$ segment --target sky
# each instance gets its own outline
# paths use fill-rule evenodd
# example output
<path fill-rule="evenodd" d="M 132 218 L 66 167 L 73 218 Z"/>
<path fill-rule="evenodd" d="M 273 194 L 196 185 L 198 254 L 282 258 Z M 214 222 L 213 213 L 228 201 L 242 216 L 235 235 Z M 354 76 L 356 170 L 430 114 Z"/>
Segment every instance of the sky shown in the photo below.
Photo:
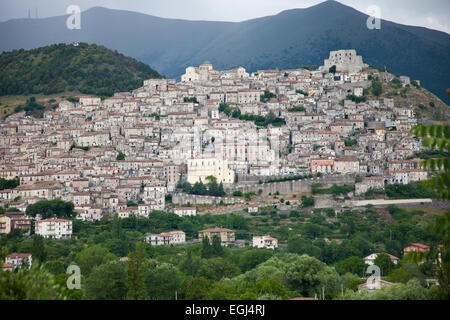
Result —
<path fill-rule="evenodd" d="M 26 18 L 30 8 L 31 18 L 37 16 L 41 18 L 61 15 L 65 15 L 67 7 L 71 5 L 78 5 L 83 11 L 95 6 L 100 6 L 115 9 L 129 10 L 166 18 L 175 18 L 193 20 L 228 21 L 236 22 L 276 14 L 284 10 L 298 8 L 306 8 L 324 1 L 322 0 L 0 0 L 0 22 L 16 18 Z M 382 19 L 408 25 L 421 26 L 450 33 L 450 0 L 338 0 L 345 4 L 367 14 L 369 6 L 374 5 L 380 7 Z"/>

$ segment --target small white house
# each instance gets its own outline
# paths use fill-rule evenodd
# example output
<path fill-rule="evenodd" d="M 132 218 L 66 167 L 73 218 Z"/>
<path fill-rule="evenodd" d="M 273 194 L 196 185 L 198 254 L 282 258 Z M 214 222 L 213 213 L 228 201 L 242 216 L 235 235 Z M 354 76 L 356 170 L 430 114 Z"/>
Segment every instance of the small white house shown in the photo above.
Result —
<path fill-rule="evenodd" d="M 167 232 L 159 234 L 153 234 L 147 235 L 145 241 L 153 246 L 166 245 L 172 245 L 181 244 L 185 243 L 185 232 L 181 231 L 170 231 L 172 232 Z"/>
<path fill-rule="evenodd" d="M 196 207 L 176 207 L 174 211 L 175 214 L 181 217 L 184 216 L 194 216 L 197 214 Z"/>
<path fill-rule="evenodd" d="M 248 212 L 251 213 L 258 213 L 259 209 L 258 206 L 250 206 L 252 207 L 248 207 Z"/>
<path fill-rule="evenodd" d="M 152 210 L 152 206 L 149 204 L 139 204 L 138 207 L 138 213 L 139 217 L 143 217 L 148 218 Z"/>
<path fill-rule="evenodd" d="M 363 87 L 355 87 L 353 90 L 355 96 L 358 97 L 362 97 L 363 95 L 363 89 L 364 91 Z"/>
<path fill-rule="evenodd" d="M 27 265 L 30 269 L 32 265 L 32 254 L 28 253 L 12 253 L 8 255 L 7 254 L 5 261 L 6 264 L 12 265 L 14 269 L 18 269 L 22 268 L 23 265 Z"/>
<path fill-rule="evenodd" d="M 278 247 L 278 241 L 276 238 L 269 236 L 254 236 L 253 238 L 252 245 L 253 247 L 262 248 L 274 249 Z"/>
<path fill-rule="evenodd" d="M 378 256 L 378 255 L 382 253 L 373 253 L 368 256 L 364 258 L 364 262 L 369 265 L 374 265 L 374 261 Z M 399 262 L 399 258 L 389 254 L 386 253 L 384 253 L 388 255 L 393 263 L 396 264 Z"/>

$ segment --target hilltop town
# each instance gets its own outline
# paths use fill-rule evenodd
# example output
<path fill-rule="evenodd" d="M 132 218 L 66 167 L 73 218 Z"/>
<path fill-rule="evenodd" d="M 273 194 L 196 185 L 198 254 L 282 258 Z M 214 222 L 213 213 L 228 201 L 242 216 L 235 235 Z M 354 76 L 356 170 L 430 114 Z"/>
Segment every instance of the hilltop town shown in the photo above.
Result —
<path fill-rule="evenodd" d="M 411 268 L 411 253 L 425 253 L 442 247 L 438 239 L 425 227 L 432 215 L 441 213 L 431 193 L 416 183 L 429 178 L 429 173 L 420 167 L 421 158 L 436 155 L 424 149 L 421 141 L 410 133 L 410 129 L 421 122 L 415 111 L 420 106 L 401 104 L 392 97 L 381 94 L 387 87 L 397 89 L 401 95 L 410 88 L 420 88 L 420 81 L 370 68 L 354 50 L 332 51 L 321 67 L 307 66 L 290 70 L 271 69 L 248 73 L 243 67 L 219 72 L 209 63 L 187 68 L 181 79 L 148 79 L 134 92 L 119 92 L 109 98 L 87 96 L 62 101 L 54 110 L 41 109 L 42 117 L 36 117 L 32 109 L 39 105 L 31 98 L 23 111 L 9 116 L 0 123 L 0 231 L 2 271 L 13 271 L 45 262 L 45 269 L 62 279 L 67 279 L 65 268 L 74 261 L 81 266 L 87 285 L 70 293 L 72 299 L 124 299 L 127 293 L 125 265 L 137 259 L 146 260 L 154 267 L 147 269 L 149 298 L 171 299 L 179 293 L 185 299 L 266 298 L 319 299 L 357 297 L 358 292 L 372 291 L 395 285 L 423 287 L 417 294 L 437 283 L 432 266 L 419 258 Z M 197 289 L 223 285 L 222 280 L 239 281 L 274 263 L 280 263 L 285 268 L 295 268 L 300 264 L 315 264 L 332 276 L 296 287 L 287 275 L 299 272 L 283 272 L 279 292 L 269 297 L 262 293 L 254 294 L 250 284 L 223 294 L 222 289 L 200 294 Z M 383 267 L 381 285 L 374 288 L 365 275 L 366 267 L 375 264 Z M 117 269 L 112 276 L 125 283 L 120 290 L 104 290 L 110 269 Z M 159 272 L 169 272 L 171 285 L 160 292 L 151 291 L 161 285 Z M 414 208 L 398 208 L 396 204 L 415 204 Z M 434 208 L 432 213 L 418 208 Z"/>
<path fill-rule="evenodd" d="M 222 71 L 214 70 L 210 63 L 187 68 L 179 83 L 174 79 L 151 79 L 144 81 L 143 86 L 132 92 L 118 92 L 113 97 L 102 100 L 98 97 L 85 96 L 74 102 L 62 101 L 56 110 L 45 111 L 43 118 L 34 118 L 23 112 L 9 116 L 1 124 L 1 179 L 18 181 L 18 186 L 0 191 L 0 200 L 4 206 L 15 207 L 25 214 L 27 206 L 43 199 L 73 201 L 78 220 L 95 221 L 107 215 L 148 217 L 153 210 L 168 211 L 183 215 L 195 215 L 198 211 L 189 209 L 186 205 L 199 204 L 246 206 L 244 199 L 230 196 L 245 191 L 266 195 L 272 193 L 260 187 L 281 180 L 319 179 L 356 187 L 346 196 L 355 197 L 372 190 L 383 190 L 387 184 L 406 184 L 427 179 L 429 174 L 420 168 L 417 154 L 422 151 L 421 142 L 408 132 L 418 122 L 412 105 L 395 105 L 393 98 L 367 100 L 366 95 L 379 96 L 382 83 L 394 83 L 400 87 L 421 86 L 419 81 L 376 71 L 367 72 L 367 66 L 354 50 L 334 51 L 319 69 L 306 67 L 292 70 L 262 70 L 249 74 L 243 67 Z M 213 180 L 217 190 L 207 193 L 202 188 Z M 263 203 L 246 203 L 255 211 Z M 21 216 L 24 227 L 31 227 L 27 217 Z"/>

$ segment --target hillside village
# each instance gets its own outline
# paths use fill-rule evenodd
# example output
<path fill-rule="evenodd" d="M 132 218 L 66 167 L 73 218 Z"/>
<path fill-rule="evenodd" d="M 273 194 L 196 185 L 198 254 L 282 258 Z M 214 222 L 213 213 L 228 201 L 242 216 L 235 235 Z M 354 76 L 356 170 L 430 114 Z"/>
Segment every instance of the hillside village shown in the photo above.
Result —
<path fill-rule="evenodd" d="M 410 135 L 409 130 L 419 122 L 411 105 L 395 105 L 393 99 L 365 100 L 366 92 L 374 92 L 374 83 L 400 81 L 403 87 L 421 84 L 404 76 L 397 78 L 376 71 L 369 74 L 362 58 L 353 50 L 333 51 L 320 69 L 262 70 L 249 74 L 243 67 L 222 71 L 214 70 L 210 63 L 187 68 L 179 83 L 174 79 L 151 79 L 144 81 L 143 86 L 132 92 L 120 92 L 104 100 L 91 96 L 81 97 L 78 102 L 62 101 L 56 110 L 46 111 L 43 118 L 29 117 L 24 111 L 10 116 L 1 122 L 1 164 L 0 177 L 9 180 L 18 179 L 20 184 L 14 188 L 0 190 L 0 204 L 18 208 L 23 214 L 15 218 L 21 228 L 31 228 L 30 218 L 25 215 L 27 206 L 43 199 L 73 201 L 77 218 L 87 221 L 96 221 L 107 215 L 147 217 L 153 210 L 170 211 L 182 215 L 196 215 L 196 210 L 171 205 L 172 196 L 182 200 L 181 186 L 185 181 L 193 185 L 215 179 L 223 192 L 233 190 L 243 181 L 257 182 L 286 177 L 331 177 L 353 182 L 355 189 L 349 196 L 361 195 L 372 189 L 382 189 L 388 184 L 406 184 L 427 179 L 429 174 L 420 168 L 416 154 L 423 150 L 420 141 Z M 54 220 L 62 229 L 60 237 L 70 237 L 70 222 Z M 226 198 L 228 204 L 243 203 L 242 199 Z M 200 196 L 195 203 L 203 203 Z"/>

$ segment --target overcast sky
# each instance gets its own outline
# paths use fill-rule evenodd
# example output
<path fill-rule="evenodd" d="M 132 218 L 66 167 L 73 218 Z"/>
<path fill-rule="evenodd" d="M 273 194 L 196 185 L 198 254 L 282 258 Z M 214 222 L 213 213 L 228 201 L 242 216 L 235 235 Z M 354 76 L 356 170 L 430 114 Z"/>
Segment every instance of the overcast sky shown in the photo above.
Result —
<path fill-rule="evenodd" d="M 140 12 L 160 17 L 199 20 L 241 21 L 253 18 L 276 14 L 286 9 L 303 8 L 323 2 L 323 0 L 0 0 L 0 22 L 15 18 L 24 18 L 28 16 L 28 9 L 31 8 L 31 16 L 35 18 L 36 10 L 39 18 L 66 14 L 66 8 L 70 5 L 78 5 L 83 11 L 94 6 L 101 6 L 113 9 L 122 9 Z M 338 1 L 365 13 L 370 5 L 376 5 L 381 7 L 381 18 L 403 24 L 421 26 L 443 31 L 450 33 L 450 0 L 340 0 Z"/>

